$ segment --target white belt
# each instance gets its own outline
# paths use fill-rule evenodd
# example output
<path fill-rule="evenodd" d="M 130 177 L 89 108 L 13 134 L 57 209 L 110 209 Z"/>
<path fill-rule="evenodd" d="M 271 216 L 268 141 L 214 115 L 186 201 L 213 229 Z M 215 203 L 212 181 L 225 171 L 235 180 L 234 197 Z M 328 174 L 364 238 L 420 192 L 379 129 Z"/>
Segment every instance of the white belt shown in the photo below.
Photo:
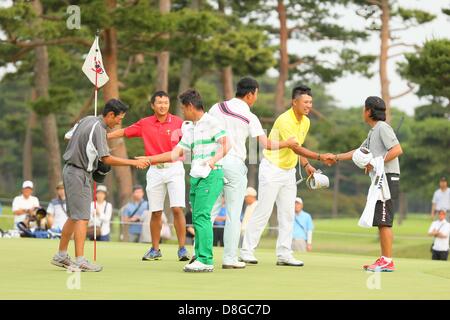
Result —
<path fill-rule="evenodd" d="M 155 165 L 151 165 L 152 168 L 162 169 L 171 167 L 177 164 L 179 162 L 177 161 L 178 162 L 166 163 L 160 163 Z"/>

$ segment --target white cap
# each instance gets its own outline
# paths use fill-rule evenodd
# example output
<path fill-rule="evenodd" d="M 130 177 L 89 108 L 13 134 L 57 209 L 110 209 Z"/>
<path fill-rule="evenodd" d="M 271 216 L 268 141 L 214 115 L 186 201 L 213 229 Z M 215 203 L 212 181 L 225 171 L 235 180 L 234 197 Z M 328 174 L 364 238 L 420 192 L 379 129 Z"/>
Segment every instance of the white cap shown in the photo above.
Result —
<path fill-rule="evenodd" d="M 34 185 L 33 187 L 33 182 L 28 180 L 26 181 L 24 181 L 22 185 L 22 189 L 29 188 L 33 189 Z"/>
<path fill-rule="evenodd" d="M 252 196 L 256 197 L 257 196 L 257 192 L 254 188 L 250 187 L 249 186 L 246 190 L 246 194 L 244 195 L 248 196 Z"/>
<path fill-rule="evenodd" d="M 102 192 L 107 193 L 107 187 L 104 185 L 98 185 L 96 189 L 96 192 Z"/>
<path fill-rule="evenodd" d="M 301 198 L 300 197 L 296 197 L 295 202 L 299 202 L 299 203 L 303 204 L 303 202 Z"/>

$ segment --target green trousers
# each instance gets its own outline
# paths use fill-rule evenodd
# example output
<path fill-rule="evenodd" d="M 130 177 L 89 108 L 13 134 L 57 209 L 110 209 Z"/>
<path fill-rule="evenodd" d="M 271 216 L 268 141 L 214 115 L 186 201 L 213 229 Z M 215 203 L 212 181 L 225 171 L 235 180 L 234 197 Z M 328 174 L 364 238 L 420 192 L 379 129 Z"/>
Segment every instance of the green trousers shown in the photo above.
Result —
<path fill-rule="evenodd" d="M 207 178 L 190 178 L 190 199 L 192 211 L 192 217 L 195 233 L 195 253 L 198 261 L 208 265 L 213 265 L 213 230 L 211 220 L 211 211 L 216 201 L 223 189 L 223 178 L 224 174 L 222 169 L 218 169 L 216 170 L 212 170 Z"/>

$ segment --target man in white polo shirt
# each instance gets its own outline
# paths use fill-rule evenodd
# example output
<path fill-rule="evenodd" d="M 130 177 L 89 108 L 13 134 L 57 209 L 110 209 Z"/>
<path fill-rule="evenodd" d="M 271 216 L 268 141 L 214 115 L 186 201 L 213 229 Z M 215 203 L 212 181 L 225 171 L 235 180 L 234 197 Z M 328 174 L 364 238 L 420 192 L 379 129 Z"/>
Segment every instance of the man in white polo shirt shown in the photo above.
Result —
<path fill-rule="evenodd" d="M 448 260 L 449 243 L 450 225 L 446 219 L 446 213 L 444 210 L 440 210 L 438 216 L 439 220 L 432 223 L 427 234 L 434 237 L 434 240 L 432 248 L 432 260 Z"/>
<path fill-rule="evenodd" d="M 35 215 L 37 207 L 40 207 L 39 201 L 37 197 L 32 196 L 34 186 L 32 181 L 27 180 L 23 182 L 22 187 L 22 195 L 15 197 L 12 204 L 12 209 L 14 216 L 14 229 L 17 229 L 17 224 L 26 220 L 27 215 Z"/>
<path fill-rule="evenodd" d="M 232 147 L 229 153 L 223 158 L 223 169 L 226 182 L 224 186 L 224 192 L 226 207 L 228 212 L 224 231 L 224 246 L 223 263 L 222 268 L 227 269 L 236 269 L 245 267 L 245 263 L 238 261 L 238 251 L 240 235 L 240 219 L 245 193 L 247 186 L 247 168 L 245 164 L 245 160 L 247 156 L 246 143 L 248 137 L 250 136 L 258 139 L 265 149 L 278 149 L 293 146 L 297 144 L 294 138 L 279 142 L 268 139 L 257 116 L 250 111 L 257 99 L 259 86 L 257 81 L 249 77 L 244 77 L 237 83 L 236 97 L 230 100 L 215 104 L 208 113 L 218 119 L 225 127 L 229 135 Z M 212 213 L 213 220 L 220 210 L 220 204 L 216 203 Z"/>

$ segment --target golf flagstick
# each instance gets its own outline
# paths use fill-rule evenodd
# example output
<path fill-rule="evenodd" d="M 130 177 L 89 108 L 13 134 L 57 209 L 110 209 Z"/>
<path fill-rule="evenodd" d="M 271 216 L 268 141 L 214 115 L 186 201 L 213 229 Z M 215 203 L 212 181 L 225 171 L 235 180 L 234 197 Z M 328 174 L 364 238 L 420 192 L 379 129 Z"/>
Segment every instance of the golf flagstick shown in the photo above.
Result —
<path fill-rule="evenodd" d="M 103 85 L 109 81 L 109 78 L 103 66 L 102 56 L 100 51 L 98 42 L 99 40 L 99 30 L 97 30 L 94 42 L 90 49 L 90 50 L 82 67 L 82 70 L 94 86 L 94 114 L 97 118 L 98 91 Z M 96 229 L 96 187 L 96 183 L 94 180 L 94 196 L 93 194 L 95 212 L 94 217 L 94 261 L 96 261 L 96 236 L 97 238 Z"/>
<path fill-rule="evenodd" d="M 94 259 L 93 257 L 94 263 L 96 260 L 96 236 L 97 238 L 96 229 L 97 231 L 96 222 L 96 218 L 97 214 L 96 207 L 96 181 L 94 181 L 94 186 L 93 190 L 94 194 L 93 196 L 94 200 L 94 212 L 95 210 L 94 219 Z M 98 90 L 98 73 L 96 70 L 95 74 L 95 78 L 94 99 L 94 114 L 96 118 L 97 116 L 97 110 Z M 98 37 L 99 31 L 97 30 L 95 42 L 96 42 L 95 57 L 95 61 L 99 61 L 97 59 L 98 50 L 99 52 L 98 45 Z"/>

